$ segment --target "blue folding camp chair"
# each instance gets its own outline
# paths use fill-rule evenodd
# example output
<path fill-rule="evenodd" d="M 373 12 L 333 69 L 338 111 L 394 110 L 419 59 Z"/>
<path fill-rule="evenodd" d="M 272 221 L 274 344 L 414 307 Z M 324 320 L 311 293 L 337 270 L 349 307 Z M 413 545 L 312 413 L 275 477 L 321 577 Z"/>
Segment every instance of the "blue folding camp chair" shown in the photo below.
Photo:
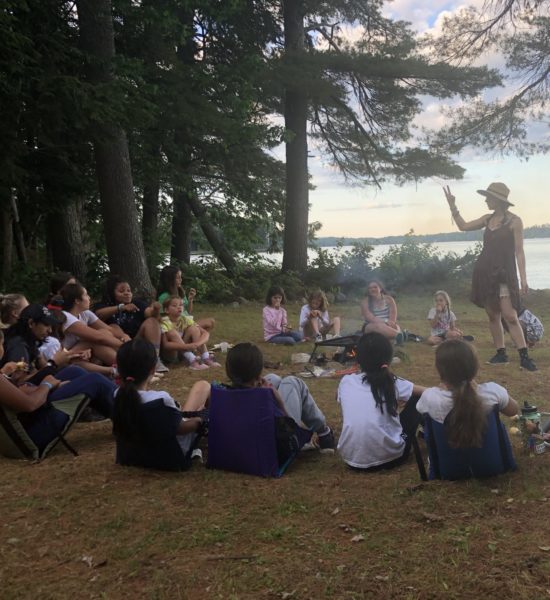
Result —
<path fill-rule="evenodd" d="M 207 467 L 267 477 L 280 477 L 304 444 L 310 440 L 312 433 L 300 427 L 288 417 L 284 416 L 275 402 L 272 390 L 268 388 L 255 388 L 231 389 L 213 385 L 211 391 Z M 282 457 L 277 445 L 277 419 L 283 419 L 284 427 L 290 428 L 291 438 L 286 438 L 288 452 Z"/>
<path fill-rule="evenodd" d="M 488 477 L 498 475 L 517 468 L 507 432 L 499 417 L 499 409 L 497 405 L 487 416 L 487 426 L 481 448 L 451 448 L 448 443 L 445 429 L 445 425 L 433 420 L 428 414 L 424 414 L 424 438 L 428 449 L 429 461 L 428 479 L 439 479 L 454 480 L 475 477 Z"/>

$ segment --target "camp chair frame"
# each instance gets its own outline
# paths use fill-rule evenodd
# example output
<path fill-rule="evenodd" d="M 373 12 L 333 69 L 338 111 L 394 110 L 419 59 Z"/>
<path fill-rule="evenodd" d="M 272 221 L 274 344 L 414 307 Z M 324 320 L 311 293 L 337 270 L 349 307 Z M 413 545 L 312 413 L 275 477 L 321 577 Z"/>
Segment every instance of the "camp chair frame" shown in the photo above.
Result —
<path fill-rule="evenodd" d="M 78 456 L 77 451 L 66 441 L 65 436 L 90 402 L 90 398 L 84 394 L 79 394 L 68 398 L 50 402 L 52 407 L 68 416 L 68 420 L 58 432 L 54 430 L 58 427 L 52 423 L 52 439 L 41 451 L 29 435 L 20 421 L 16 412 L 0 404 L 0 454 L 7 457 L 37 461 L 43 460 L 60 441 L 73 455 Z"/>

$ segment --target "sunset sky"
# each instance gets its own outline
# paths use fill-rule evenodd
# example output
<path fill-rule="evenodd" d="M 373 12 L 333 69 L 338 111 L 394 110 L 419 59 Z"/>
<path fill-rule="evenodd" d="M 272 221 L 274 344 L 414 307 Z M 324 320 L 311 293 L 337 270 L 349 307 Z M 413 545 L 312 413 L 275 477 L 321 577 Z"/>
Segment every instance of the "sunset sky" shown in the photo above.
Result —
<path fill-rule="evenodd" d="M 319 221 L 324 225 L 317 236 L 374 237 L 405 234 L 412 229 L 418 234 L 454 231 L 454 226 L 450 220 L 450 214 L 440 186 L 447 183 L 457 198 L 457 204 L 466 220 L 480 217 L 487 209 L 482 196 L 476 193 L 476 189 L 485 189 L 492 181 L 502 181 L 511 189 L 510 200 L 516 205 L 512 210 L 521 216 L 525 227 L 550 222 L 550 210 L 548 201 L 550 194 L 550 156 L 535 156 L 526 161 L 514 157 L 488 156 L 471 149 L 457 159 L 466 172 L 460 181 L 444 181 L 434 178 L 402 187 L 386 184 L 382 190 L 371 187 L 348 187 L 335 169 L 324 162 L 318 150 L 310 146 L 309 169 L 316 189 L 310 193 L 310 221 Z M 456 1 L 432 0 L 428 3 L 415 0 L 397 0 L 387 5 L 386 14 L 394 18 L 409 21 L 417 31 L 422 32 L 439 27 L 442 14 L 452 12 L 464 4 Z M 425 126 L 442 120 L 436 102 L 426 107 L 418 122 Z M 534 128 L 539 134 L 548 137 L 548 126 Z M 480 4 L 482 0 L 473 0 L 470 4 Z"/>

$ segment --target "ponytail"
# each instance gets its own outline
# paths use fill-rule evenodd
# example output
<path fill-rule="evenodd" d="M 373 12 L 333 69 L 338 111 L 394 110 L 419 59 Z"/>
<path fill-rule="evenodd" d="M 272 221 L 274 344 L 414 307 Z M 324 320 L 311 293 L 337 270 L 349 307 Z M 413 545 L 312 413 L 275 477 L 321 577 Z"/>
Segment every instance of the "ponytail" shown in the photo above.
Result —
<path fill-rule="evenodd" d="M 384 404 L 390 416 L 397 416 L 397 400 L 395 386 L 396 377 L 389 368 L 393 355 L 393 349 L 390 341 L 380 333 L 371 332 L 362 336 L 358 343 L 357 351 L 359 364 L 363 373 L 362 381 L 369 384 L 377 407 L 384 413 Z"/>
<path fill-rule="evenodd" d="M 449 446 L 453 448 L 478 448 L 482 446 L 486 427 L 486 413 L 482 404 L 471 381 L 463 381 L 459 387 L 452 389 L 453 407 L 445 419 L 445 427 Z"/>
<path fill-rule="evenodd" d="M 139 425 L 139 415 L 141 400 L 135 381 L 131 380 L 121 382 L 114 399 L 114 407 L 112 420 L 113 424 L 113 434 L 123 438 L 131 442 L 138 443 L 142 440 L 142 436 Z"/>
<path fill-rule="evenodd" d="M 486 425 L 486 413 L 481 400 L 477 394 L 473 381 L 478 371 L 478 362 L 477 357 L 471 345 L 459 340 L 447 340 L 437 347 L 435 364 L 442 381 L 451 390 L 453 401 L 453 407 L 445 419 L 445 426 L 449 445 L 454 448 L 469 448 L 482 446 Z"/>

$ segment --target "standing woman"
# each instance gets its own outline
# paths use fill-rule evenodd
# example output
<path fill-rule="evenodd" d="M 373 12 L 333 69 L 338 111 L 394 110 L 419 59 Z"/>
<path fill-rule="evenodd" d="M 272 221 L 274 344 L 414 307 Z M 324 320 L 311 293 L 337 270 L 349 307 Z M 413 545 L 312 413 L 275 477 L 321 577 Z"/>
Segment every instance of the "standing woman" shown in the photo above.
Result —
<path fill-rule="evenodd" d="M 497 352 L 487 363 L 494 365 L 505 364 L 509 362 L 504 340 L 504 334 L 501 318 L 507 323 L 513 341 L 518 349 L 521 368 L 531 371 L 537 371 L 536 363 L 529 357 L 526 341 L 517 315 L 520 305 L 520 292 L 525 295 L 528 290 L 526 275 L 526 265 L 523 244 L 523 225 L 520 218 L 509 211 L 509 207 L 514 205 L 508 200 L 510 190 L 503 182 L 492 182 L 486 190 L 477 190 L 483 196 L 491 213 L 486 214 L 479 218 L 468 222 L 464 220 L 456 206 L 455 199 L 447 185 L 443 189 L 457 227 L 463 232 L 485 228 L 483 239 L 483 249 L 475 264 L 472 280 L 471 301 L 478 306 L 485 309 L 489 318 L 489 327 Z M 520 288 L 518 284 L 518 269 L 520 278 Z"/>

